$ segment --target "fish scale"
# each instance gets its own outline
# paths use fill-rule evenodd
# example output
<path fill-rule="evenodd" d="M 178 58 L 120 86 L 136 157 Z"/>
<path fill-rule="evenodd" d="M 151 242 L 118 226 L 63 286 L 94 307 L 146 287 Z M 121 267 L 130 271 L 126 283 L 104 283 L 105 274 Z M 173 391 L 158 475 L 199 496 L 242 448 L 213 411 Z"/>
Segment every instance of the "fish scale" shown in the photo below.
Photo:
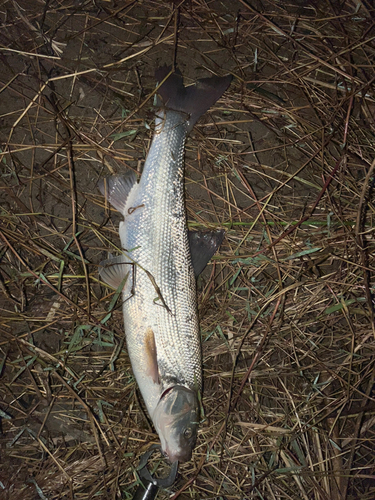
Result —
<path fill-rule="evenodd" d="M 156 116 L 154 135 L 139 184 L 132 172 L 123 177 L 114 177 L 101 184 L 101 191 L 124 216 L 124 221 L 120 223 L 119 231 L 123 255 L 101 263 L 100 274 L 104 281 L 116 288 L 123 286 L 123 313 L 127 346 L 134 374 L 150 416 L 160 437 L 162 448 L 171 461 L 184 461 L 190 458 L 197 434 L 199 414 L 198 394 L 201 389 L 202 379 L 201 369 L 202 363 L 196 297 L 196 284 L 190 249 L 184 199 L 184 168 L 183 159 L 186 136 L 200 115 L 217 100 L 229 85 L 231 77 L 215 78 L 198 81 L 196 86 L 184 87 L 181 75 L 174 73 L 163 84 L 159 90 L 163 103 Z M 159 70 L 159 81 L 167 77 L 168 69 Z M 128 271 L 129 275 L 124 286 L 124 279 Z"/>

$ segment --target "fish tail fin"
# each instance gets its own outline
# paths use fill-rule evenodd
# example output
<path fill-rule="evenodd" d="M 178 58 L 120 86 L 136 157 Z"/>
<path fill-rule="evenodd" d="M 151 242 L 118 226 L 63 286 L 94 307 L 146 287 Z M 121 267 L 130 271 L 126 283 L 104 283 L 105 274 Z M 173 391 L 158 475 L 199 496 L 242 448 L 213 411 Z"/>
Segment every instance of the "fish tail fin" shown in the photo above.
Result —
<path fill-rule="evenodd" d="M 178 69 L 176 72 L 171 74 L 160 87 L 158 91 L 165 107 L 172 110 L 187 114 L 189 118 L 187 120 L 187 131 L 190 132 L 197 121 L 222 95 L 229 86 L 232 79 L 232 75 L 228 75 L 224 77 L 219 77 L 215 76 L 210 78 L 200 79 L 193 85 L 185 87 L 183 83 L 183 78 L 181 73 Z M 163 81 L 171 71 L 171 67 L 163 66 L 155 71 L 156 78 L 159 83 Z"/>

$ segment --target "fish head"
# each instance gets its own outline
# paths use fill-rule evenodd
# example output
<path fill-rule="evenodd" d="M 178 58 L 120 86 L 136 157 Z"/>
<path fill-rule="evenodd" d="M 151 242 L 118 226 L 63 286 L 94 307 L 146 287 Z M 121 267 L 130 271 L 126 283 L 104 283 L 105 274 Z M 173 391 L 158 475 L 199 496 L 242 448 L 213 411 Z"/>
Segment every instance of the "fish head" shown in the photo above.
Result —
<path fill-rule="evenodd" d="M 199 420 L 199 406 L 196 393 L 190 389 L 182 386 L 175 386 L 165 390 L 153 414 L 153 421 L 161 442 L 163 452 L 172 463 L 177 461 L 182 462 L 188 461 L 191 457 L 193 448 L 195 444 L 197 436 Z"/>

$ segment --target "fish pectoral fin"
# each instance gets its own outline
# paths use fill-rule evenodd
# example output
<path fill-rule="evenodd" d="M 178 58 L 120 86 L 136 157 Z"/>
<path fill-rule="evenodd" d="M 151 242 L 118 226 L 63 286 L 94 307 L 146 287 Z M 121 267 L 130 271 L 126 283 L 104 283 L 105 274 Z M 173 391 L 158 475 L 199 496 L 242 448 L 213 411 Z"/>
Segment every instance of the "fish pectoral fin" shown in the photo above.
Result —
<path fill-rule="evenodd" d="M 147 328 L 146 333 L 144 339 L 146 356 L 147 370 L 146 368 L 147 375 L 149 375 L 152 379 L 155 384 L 159 384 L 160 383 L 158 363 L 157 360 L 157 351 L 155 337 L 153 330 L 151 328 Z"/>
<path fill-rule="evenodd" d="M 133 263 L 126 259 L 125 255 L 121 255 L 102 261 L 99 265 L 99 275 L 103 281 L 116 290 L 122 286 L 123 288 L 123 292 L 131 294 L 133 285 Z"/>
<path fill-rule="evenodd" d="M 223 230 L 218 230 L 216 231 L 189 231 L 189 241 L 192 264 L 194 269 L 195 277 L 198 277 L 220 246 L 224 237 L 225 231 Z"/>
<path fill-rule="evenodd" d="M 125 216 L 126 214 L 126 206 L 128 197 L 131 190 L 137 186 L 137 179 L 136 174 L 132 171 L 130 171 L 122 176 L 115 176 L 106 178 L 99 181 L 98 187 L 101 192 L 108 200 L 112 206 Z"/>

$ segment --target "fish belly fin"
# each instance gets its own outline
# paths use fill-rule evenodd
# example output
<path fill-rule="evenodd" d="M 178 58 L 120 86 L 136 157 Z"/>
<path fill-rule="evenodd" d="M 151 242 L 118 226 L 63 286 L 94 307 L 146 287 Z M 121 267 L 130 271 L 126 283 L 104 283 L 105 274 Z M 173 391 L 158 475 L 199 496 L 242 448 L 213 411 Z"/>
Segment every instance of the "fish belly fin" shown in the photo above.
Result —
<path fill-rule="evenodd" d="M 122 176 L 115 176 L 106 178 L 99 181 L 98 187 L 101 192 L 108 200 L 112 206 L 125 216 L 126 214 L 126 207 L 130 192 L 137 184 L 137 179 L 136 174 L 132 171 L 131 171 Z"/>
<path fill-rule="evenodd" d="M 223 230 L 219 230 L 217 231 L 189 231 L 189 243 L 192 263 L 196 279 L 206 266 L 221 244 L 224 237 L 225 231 Z"/>
<path fill-rule="evenodd" d="M 157 359 L 157 351 L 155 337 L 153 330 L 151 328 L 147 328 L 146 333 L 144 338 L 146 357 L 146 366 L 147 364 L 146 372 L 152 379 L 155 384 L 160 384 L 159 371 Z"/>
<path fill-rule="evenodd" d="M 228 75 L 224 77 L 213 77 L 198 80 L 194 85 L 185 87 L 183 83 L 183 78 L 179 70 L 169 76 L 161 86 L 158 91 L 165 108 L 187 114 L 187 132 L 190 132 L 197 121 L 222 95 L 229 86 L 232 80 L 232 75 Z M 171 71 L 171 67 L 163 66 L 156 70 L 155 75 L 158 82 L 162 82 Z"/>
<path fill-rule="evenodd" d="M 126 259 L 125 255 L 122 255 L 102 261 L 99 265 L 99 274 L 102 280 L 117 291 L 121 285 L 124 294 L 132 295 L 133 279 L 133 263 Z"/>

